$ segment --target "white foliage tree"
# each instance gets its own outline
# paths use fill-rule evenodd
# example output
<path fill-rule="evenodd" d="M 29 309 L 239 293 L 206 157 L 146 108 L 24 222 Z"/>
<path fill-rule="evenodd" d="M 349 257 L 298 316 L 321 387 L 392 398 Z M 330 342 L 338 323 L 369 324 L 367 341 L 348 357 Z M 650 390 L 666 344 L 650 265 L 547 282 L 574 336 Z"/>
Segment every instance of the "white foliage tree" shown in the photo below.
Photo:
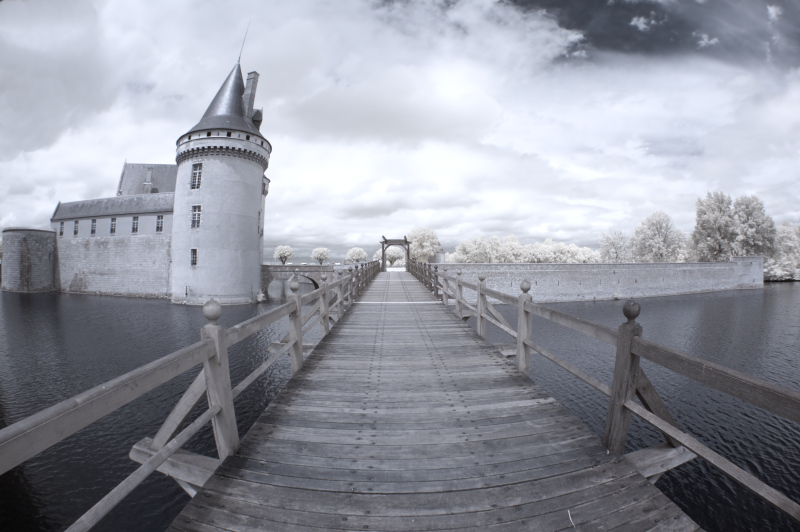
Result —
<path fill-rule="evenodd" d="M 783 224 L 777 227 L 774 242 L 773 252 L 769 258 L 765 260 L 764 267 L 764 279 L 768 281 L 773 281 L 800 280 L 800 226 L 792 226 L 787 224 Z"/>
<path fill-rule="evenodd" d="M 731 198 L 722 192 L 708 192 L 705 199 L 699 198 L 696 204 L 696 223 L 692 236 L 699 260 L 705 262 L 725 261 L 729 260 L 733 253 L 732 244 L 736 238 L 736 224 L 733 213 Z"/>
<path fill-rule="evenodd" d="M 606 263 L 617 263 L 630 262 L 632 259 L 628 236 L 621 231 L 613 231 L 608 234 L 602 233 L 600 241 L 601 246 L 600 251 L 602 261 Z"/>
<path fill-rule="evenodd" d="M 319 262 L 320 265 L 323 265 L 324 262 L 330 258 L 331 253 L 329 249 L 323 247 L 319 247 L 313 249 L 311 253 L 311 258 L 315 261 Z"/>
<path fill-rule="evenodd" d="M 519 263 L 523 262 L 540 263 L 550 262 L 565 263 L 595 263 L 601 261 L 599 252 L 572 244 L 556 243 L 549 239 L 542 243 L 529 244 L 524 246 L 520 244 L 514 234 L 501 239 L 497 237 L 479 237 L 459 243 L 455 252 L 446 256 L 446 262 L 463 263 Z"/>
<path fill-rule="evenodd" d="M 362 248 L 354 247 L 349 249 L 345 257 L 345 263 L 357 263 L 366 260 L 367 256 L 366 252 Z"/>
<path fill-rule="evenodd" d="M 684 246 L 685 237 L 681 231 L 674 227 L 670 217 L 664 213 L 659 211 L 650 215 L 635 230 L 630 243 L 634 258 L 638 262 L 677 262 L 680 257 L 681 251 Z"/>
<path fill-rule="evenodd" d="M 408 233 L 407 237 L 410 242 L 410 254 L 411 258 L 418 261 L 428 263 L 429 257 L 441 251 L 441 248 L 437 234 L 432 229 L 425 227 L 415 229 Z"/>
<path fill-rule="evenodd" d="M 386 251 L 386 260 L 390 267 L 396 264 L 400 265 L 405 263 L 406 254 L 404 250 L 395 246 L 391 246 Z"/>
<path fill-rule="evenodd" d="M 273 255 L 273 260 L 279 260 L 285 265 L 287 260 L 293 258 L 293 249 L 289 246 L 282 245 L 275 248 Z"/>
<path fill-rule="evenodd" d="M 733 204 L 733 216 L 735 224 L 735 237 L 731 247 L 734 256 L 770 255 L 775 242 L 776 230 L 772 218 L 767 215 L 763 202 L 754 195 L 738 197 Z"/>

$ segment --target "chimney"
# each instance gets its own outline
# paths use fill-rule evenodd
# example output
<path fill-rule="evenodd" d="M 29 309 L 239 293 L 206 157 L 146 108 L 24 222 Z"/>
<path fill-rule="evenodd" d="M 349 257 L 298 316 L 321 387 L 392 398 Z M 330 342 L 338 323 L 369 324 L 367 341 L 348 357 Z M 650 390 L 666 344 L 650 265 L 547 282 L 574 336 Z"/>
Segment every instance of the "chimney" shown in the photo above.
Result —
<path fill-rule="evenodd" d="M 248 74 L 245 91 L 243 95 L 243 103 L 245 115 L 249 119 L 253 113 L 254 102 L 259 74 L 254 71 Z"/>

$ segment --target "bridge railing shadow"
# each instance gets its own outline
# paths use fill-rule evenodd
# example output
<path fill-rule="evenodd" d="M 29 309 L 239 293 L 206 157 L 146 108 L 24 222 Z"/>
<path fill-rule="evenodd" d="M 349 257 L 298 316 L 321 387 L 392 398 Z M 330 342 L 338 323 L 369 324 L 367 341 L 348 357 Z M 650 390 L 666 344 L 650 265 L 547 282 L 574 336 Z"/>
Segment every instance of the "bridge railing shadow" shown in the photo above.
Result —
<path fill-rule="evenodd" d="M 223 308 L 213 298 L 203 306 L 203 314 L 210 322 L 201 329 L 201 340 L 50 407 L 0 430 L 0 475 L 56 444 L 87 426 L 184 373 L 202 364 L 202 369 L 169 414 L 153 438 L 145 438 L 132 447 L 129 457 L 142 464 L 66 530 L 72 532 L 89 530 L 153 472 L 157 470 L 172 477 L 190 496 L 194 496 L 225 458 L 239 449 L 239 439 L 233 400 L 285 355 L 289 356 L 293 375 L 302 368 L 304 351 L 314 347 L 303 343 L 303 336 L 320 323 L 325 336 L 380 271 L 380 262 L 372 261 L 337 270 L 331 283 L 323 273 L 321 287 L 301 296 L 297 280 L 289 282 L 292 293 L 287 303 L 229 328 L 218 325 Z M 228 359 L 228 348 L 288 316 L 291 330 L 282 340 L 269 346 L 270 357 L 234 387 L 231 386 Z M 213 458 L 181 450 L 182 446 L 209 421 L 212 425 L 218 456 Z M 205 396 L 208 407 L 194 421 L 184 426 Z"/>
<path fill-rule="evenodd" d="M 531 353 L 537 353 L 608 397 L 609 405 L 603 438 L 604 447 L 623 455 L 632 413 L 660 431 L 665 441 L 661 444 L 625 455 L 650 482 L 656 482 L 663 473 L 699 456 L 762 499 L 800 523 L 800 504 L 739 467 L 692 436 L 681 430 L 639 363 L 641 358 L 795 423 L 800 423 L 800 392 L 795 391 L 642 338 L 642 327 L 635 321 L 640 312 L 640 305 L 632 300 L 626 301 L 623 312 L 627 320 L 615 330 L 532 302 L 530 282 L 524 281 L 520 287 L 522 293 L 517 297 L 486 287 L 483 275 L 475 285 L 461 280 L 461 269 L 448 275 L 449 267 L 411 261 L 407 270 L 448 307 L 452 301 L 456 315 L 464 319 L 475 316 L 477 334 L 486 337 L 486 324 L 490 323 L 515 339 L 516 368 L 529 376 Z M 616 356 L 612 383 L 608 385 L 533 342 L 530 326 L 532 316 L 543 318 L 616 347 Z M 517 307 L 517 327 L 507 321 L 490 300 Z M 470 304 L 464 297 L 465 289 L 474 292 L 475 305 Z"/>

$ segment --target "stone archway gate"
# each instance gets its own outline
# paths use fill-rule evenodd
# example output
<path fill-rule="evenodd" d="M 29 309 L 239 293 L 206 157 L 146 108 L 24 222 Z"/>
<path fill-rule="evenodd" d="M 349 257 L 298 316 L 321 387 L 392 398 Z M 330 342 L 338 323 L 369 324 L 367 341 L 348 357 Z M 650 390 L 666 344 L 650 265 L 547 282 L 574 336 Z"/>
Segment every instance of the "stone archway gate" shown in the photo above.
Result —
<path fill-rule="evenodd" d="M 400 246 L 404 248 L 406 253 L 406 264 L 410 263 L 410 250 L 409 246 L 411 242 L 404 236 L 403 239 L 388 239 L 384 236 L 382 236 L 383 240 L 380 242 L 382 247 L 381 252 L 381 272 L 386 272 L 386 249 L 392 246 Z"/>

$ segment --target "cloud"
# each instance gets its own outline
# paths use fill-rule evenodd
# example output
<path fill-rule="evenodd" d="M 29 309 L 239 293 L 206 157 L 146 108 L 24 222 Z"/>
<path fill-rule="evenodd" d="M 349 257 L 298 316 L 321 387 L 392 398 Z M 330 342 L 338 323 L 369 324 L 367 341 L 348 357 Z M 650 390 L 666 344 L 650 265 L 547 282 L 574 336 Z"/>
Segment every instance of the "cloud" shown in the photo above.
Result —
<path fill-rule="evenodd" d="M 776 22 L 783 13 L 783 12 L 780 6 L 771 5 L 767 5 L 767 13 L 768 17 L 771 22 Z"/>
<path fill-rule="evenodd" d="M 0 77 L 0 121 L 14 126 L 0 134 L 0 224 L 46 227 L 57 202 L 114 195 L 123 162 L 174 163 L 175 139 L 200 118 L 236 59 L 247 19 L 253 20 L 242 58 L 243 69 L 261 72 L 256 105 L 265 109 L 262 130 L 274 146 L 268 174 L 272 182 L 265 215 L 265 246 L 293 245 L 297 258 L 319 246 L 331 248 L 339 262 L 348 248 L 357 245 L 373 253 L 381 234 L 393 239 L 421 225 L 434 228 L 447 249 L 472 236 L 516 234 L 523 243 L 550 238 L 596 247 L 601 231 L 631 230 L 653 211 L 664 210 L 684 232 L 693 228 L 695 199 L 711 189 L 734 195 L 757 194 L 777 221 L 796 221 L 800 193 L 792 180 L 800 161 L 800 81 L 788 62 L 797 43 L 793 30 L 800 15 L 788 5 L 774 22 L 759 2 L 698 3 L 674 2 L 616 2 L 612 5 L 578 2 L 499 2 L 491 0 L 376 2 L 345 0 L 333 4 L 303 0 L 271 4 L 269 11 L 260 2 L 80 3 L 37 4 L 6 0 L 0 3 L 1 45 L 18 57 L 0 54 L 0 68 L 16 75 Z M 629 24 L 634 17 L 647 17 L 647 33 Z M 766 61 L 765 45 L 771 46 L 773 62 Z"/>

